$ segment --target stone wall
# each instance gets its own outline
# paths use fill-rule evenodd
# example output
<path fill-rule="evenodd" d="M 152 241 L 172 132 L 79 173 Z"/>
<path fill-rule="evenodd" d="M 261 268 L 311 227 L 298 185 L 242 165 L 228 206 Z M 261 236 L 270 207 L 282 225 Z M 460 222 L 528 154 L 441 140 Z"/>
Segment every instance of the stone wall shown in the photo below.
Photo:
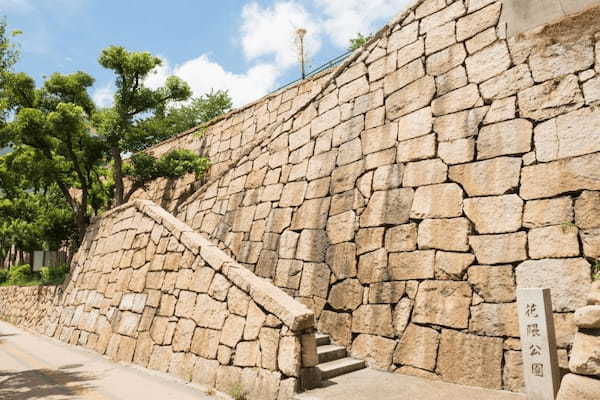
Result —
<path fill-rule="evenodd" d="M 0 288 L 0 317 L 22 326 L 31 328 L 71 344 L 83 346 L 118 361 L 134 363 L 227 392 L 237 387 L 248 393 L 248 399 L 290 399 L 299 386 L 300 377 L 310 377 L 317 358 L 313 316 L 312 312 L 269 283 L 255 276 L 187 226 L 153 203 L 139 200 L 109 212 L 91 226 L 73 262 L 72 275 L 64 288 Z"/>
<path fill-rule="evenodd" d="M 177 139 L 177 145 L 201 150 L 215 158 L 215 166 L 206 181 L 194 183 L 189 179 L 171 183 L 180 196 L 166 201 L 160 183 L 142 195 L 161 202 L 196 231 L 203 233 L 255 274 L 268 279 L 315 311 L 319 329 L 377 368 L 496 389 L 522 390 L 522 375 L 515 297 L 515 287 L 551 287 L 562 367 L 566 368 L 575 330 L 572 312 L 586 302 L 580 294 L 591 285 L 591 262 L 600 257 L 600 36 L 600 13 L 598 8 L 513 38 L 506 35 L 501 2 L 487 0 L 417 1 L 378 33 L 375 38 L 342 65 L 318 79 L 274 95 L 211 126 L 202 139 L 187 134 Z M 176 142 L 159 145 L 162 152 Z"/>

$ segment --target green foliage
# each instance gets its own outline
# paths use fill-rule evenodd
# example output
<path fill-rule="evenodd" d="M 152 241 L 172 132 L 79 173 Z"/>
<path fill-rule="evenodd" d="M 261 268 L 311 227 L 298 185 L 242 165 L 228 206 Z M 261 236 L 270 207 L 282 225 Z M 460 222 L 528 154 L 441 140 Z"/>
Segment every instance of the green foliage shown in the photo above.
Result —
<path fill-rule="evenodd" d="M 592 266 L 592 279 L 595 280 L 600 280 L 600 260 L 596 260 L 596 261 Z"/>
<path fill-rule="evenodd" d="M 247 398 L 247 392 L 243 390 L 239 384 L 237 384 L 230 387 L 229 394 L 234 400 L 246 400 Z"/>
<path fill-rule="evenodd" d="M 565 222 L 561 224 L 561 228 L 562 232 L 566 234 L 567 233 L 574 230 L 576 231 L 577 230 L 577 226 L 572 222 Z"/>
<path fill-rule="evenodd" d="M 7 279 L 8 275 L 8 270 L 4 269 L 0 269 L 0 284 L 4 283 Z"/>
<path fill-rule="evenodd" d="M 41 282 L 45 285 L 57 285 L 62 283 L 68 275 L 70 271 L 68 265 L 63 264 L 53 267 L 42 267 L 40 270 Z"/>
<path fill-rule="evenodd" d="M 11 268 L 8 272 L 8 278 L 5 284 L 13 286 L 17 285 L 22 286 L 20 285 L 25 285 L 31 280 L 33 276 L 33 272 L 31 267 L 28 263 L 23 265 L 15 266 Z"/>
<path fill-rule="evenodd" d="M 135 121 L 132 129 L 132 133 L 128 138 L 127 147 L 132 151 L 141 151 L 151 146 L 190 129 L 206 123 L 215 118 L 231 110 L 232 106 L 232 101 L 229 95 L 226 91 L 215 91 L 193 99 L 187 104 L 170 107 L 158 107 L 154 115 L 148 118 Z"/>
<path fill-rule="evenodd" d="M 126 197 L 127 198 L 136 190 L 151 181 L 159 177 L 176 178 L 189 173 L 194 173 L 197 179 L 201 179 L 206 171 L 210 166 L 210 161 L 206 158 L 197 156 L 196 154 L 188 150 L 182 149 L 173 149 L 158 159 L 146 153 L 135 153 L 125 165 L 124 170 L 124 174 L 132 180 L 133 184 Z"/>
<path fill-rule="evenodd" d="M 362 36 L 364 35 L 358 32 L 357 37 L 350 39 L 350 43 L 348 49 L 349 51 L 353 51 L 361 47 L 367 43 L 370 39 L 372 39 L 373 35 Z"/>

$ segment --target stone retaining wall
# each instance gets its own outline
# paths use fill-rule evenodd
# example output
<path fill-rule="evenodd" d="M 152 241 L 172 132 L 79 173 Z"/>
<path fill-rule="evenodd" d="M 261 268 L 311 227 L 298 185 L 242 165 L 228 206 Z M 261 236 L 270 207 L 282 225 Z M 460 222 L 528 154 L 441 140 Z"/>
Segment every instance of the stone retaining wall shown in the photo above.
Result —
<path fill-rule="evenodd" d="M 506 37 L 501 2 L 490 0 L 419 0 L 382 29 L 373 40 L 343 64 L 320 79 L 275 95 L 252 107 L 219 121 L 228 128 L 210 130 L 204 138 L 217 164 L 205 183 L 172 182 L 182 195 L 165 205 L 195 230 L 205 234 L 255 274 L 268 279 L 313 310 L 320 329 L 373 367 L 463 384 L 517 391 L 522 389 L 521 360 L 515 298 L 515 287 L 551 287 L 562 367 L 566 368 L 574 334 L 573 311 L 585 303 L 581 295 L 591 284 L 591 264 L 600 257 L 600 15 L 598 8 L 516 37 Z M 159 186 L 144 195 L 159 201 L 165 200 Z"/>
<path fill-rule="evenodd" d="M 187 381 L 193 381 L 226 392 L 239 388 L 248 394 L 248 399 L 290 399 L 300 385 L 299 378 L 310 378 L 317 361 L 313 313 L 277 288 L 237 264 L 220 250 L 161 208 L 150 202 L 139 200 L 109 212 L 90 227 L 83 243 L 73 262 L 72 275 L 65 288 L 0 288 L 0 317 L 22 326 L 32 328 L 71 344 L 87 347 L 118 361 L 129 362 L 175 375 Z"/>

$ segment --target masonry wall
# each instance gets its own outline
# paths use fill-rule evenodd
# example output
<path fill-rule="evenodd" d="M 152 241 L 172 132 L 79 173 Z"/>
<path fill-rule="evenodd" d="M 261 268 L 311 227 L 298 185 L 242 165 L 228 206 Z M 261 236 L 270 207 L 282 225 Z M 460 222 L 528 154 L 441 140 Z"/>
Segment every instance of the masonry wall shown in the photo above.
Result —
<path fill-rule="evenodd" d="M 317 360 L 313 313 L 269 283 L 255 276 L 164 210 L 151 202 L 137 201 L 111 211 L 91 226 L 73 262 L 72 275 L 64 288 L 0 288 L 0 317 L 18 325 L 29 328 L 71 344 L 83 346 L 118 361 L 134 363 L 226 392 L 239 388 L 251 399 L 290 399 L 300 386 L 300 380 L 309 377 Z"/>
<path fill-rule="evenodd" d="M 566 368 L 575 329 L 572 312 L 584 304 L 583 295 L 591 283 L 591 264 L 600 257 L 600 40 L 598 8 L 515 37 L 506 37 L 501 2 L 486 0 L 420 0 L 379 32 L 376 38 L 344 64 L 317 81 L 278 94 L 221 121 L 201 139 L 184 136 L 178 142 L 205 143 L 217 165 L 205 182 L 173 182 L 183 194 L 167 205 L 198 232 L 203 233 L 257 275 L 268 279 L 313 310 L 320 329 L 373 367 L 469 385 L 517 391 L 522 389 L 520 345 L 515 300 L 516 287 L 551 287 L 562 367 Z M 163 191 L 142 194 L 159 201 Z"/>

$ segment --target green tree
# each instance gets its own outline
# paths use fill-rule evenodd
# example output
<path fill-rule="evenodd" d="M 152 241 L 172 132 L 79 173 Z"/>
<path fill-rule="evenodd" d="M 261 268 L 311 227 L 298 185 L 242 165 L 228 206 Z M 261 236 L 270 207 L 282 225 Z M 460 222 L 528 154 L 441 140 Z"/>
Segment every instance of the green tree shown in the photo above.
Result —
<path fill-rule="evenodd" d="M 364 36 L 363 34 L 359 33 L 358 33 L 356 37 L 350 39 L 350 43 L 348 49 L 349 51 L 353 51 L 361 47 L 367 43 L 373 36 L 374 35 L 370 35 Z"/>
<path fill-rule="evenodd" d="M 116 206 L 123 204 L 126 200 L 124 191 L 123 154 L 137 150 L 140 142 L 144 142 L 145 132 L 134 128 L 138 120 L 154 115 L 157 109 L 167 107 L 174 102 L 187 100 L 191 95 L 191 91 L 188 85 L 178 77 L 172 76 L 167 79 L 165 85 L 157 89 L 148 88 L 144 83 L 156 67 L 161 65 L 161 59 L 146 52 L 129 52 L 122 47 L 116 46 L 110 46 L 102 51 L 99 61 L 102 66 L 113 71 L 116 76 L 116 92 L 114 98 L 114 106 L 97 114 L 95 120 L 98 133 L 104 137 L 111 158 L 114 184 L 114 201 Z"/>
<path fill-rule="evenodd" d="M 127 147 L 132 151 L 141 151 L 153 145 L 161 142 L 171 137 L 208 122 L 232 109 L 232 100 L 227 91 L 211 91 L 210 93 L 191 99 L 190 103 L 171 107 L 162 106 L 157 108 L 154 115 L 151 117 L 137 121 L 132 128 L 133 132 L 128 139 Z"/>

